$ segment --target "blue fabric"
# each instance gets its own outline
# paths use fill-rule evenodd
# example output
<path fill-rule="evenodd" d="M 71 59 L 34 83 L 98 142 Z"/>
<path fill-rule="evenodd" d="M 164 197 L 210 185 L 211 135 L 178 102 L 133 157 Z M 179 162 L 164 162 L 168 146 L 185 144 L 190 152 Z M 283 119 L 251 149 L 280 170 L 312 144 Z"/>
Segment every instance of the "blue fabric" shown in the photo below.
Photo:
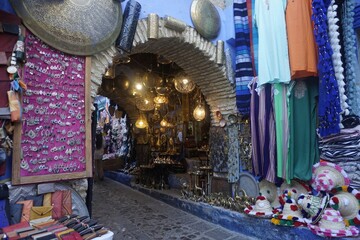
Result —
<path fill-rule="evenodd" d="M 350 114 L 360 115 L 360 81 L 359 76 L 355 76 L 359 71 L 359 64 L 357 60 L 356 51 L 357 53 L 356 44 L 356 39 L 355 32 L 351 24 L 354 22 L 354 12 L 355 4 L 353 0 L 346 0 L 343 5 L 343 19 L 342 23 L 343 31 L 344 46 L 345 56 L 345 72 L 346 94 L 345 94 L 348 98 L 347 102 L 349 106 Z"/>
<path fill-rule="evenodd" d="M 15 12 L 11 5 L 9 0 L 0 0 L 0 10 L 2 10 L 10 13 L 15 14 Z"/>
<path fill-rule="evenodd" d="M 354 15 L 353 28 L 356 29 L 360 28 L 360 4 L 357 4 L 355 7 L 354 11 Z"/>
<path fill-rule="evenodd" d="M 2 199 L 4 200 L 0 200 L 0 228 L 4 227 L 9 226 L 9 222 L 8 217 L 10 217 L 6 214 L 8 214 L 7 205 L 6 207 L 7 203 L 8 200 L 6 199 Z"/>
<path fill-rule="evenodd" d="M 330 40 L 328 34 L 327 16 L 326 15 L 330 1 L 326 0 L 313 0 L 312 4 L 313 10 L 312 19 L 314 23 L 314 33 L 316 42 L 318 46 L 318 69 L 320 82 L 319 85 L 319 104 L 318 108 L 319 124 L 318 131 L 321 137 L 323 137 L 340 132 L 340 115 L 341 111 L 338 86 L 332 62 L 332 56 L 333 52 L 330 44 Z"/>
<path fill-rule="evenodd" d="M 239 112 L 244 116 L 248 116 L 250 113 L 250 100 L 251 96 L 249 91 L 248 86 L 253 77 L 253 69 L 251 57 L 250 38 L 250 33 L 248 17 L 247 9 L 246 0 L 234 0 L 233 8 L 234 12 L 235 37 L 236 65 L 235 75 L 236 85 L 236 102 Z"/>

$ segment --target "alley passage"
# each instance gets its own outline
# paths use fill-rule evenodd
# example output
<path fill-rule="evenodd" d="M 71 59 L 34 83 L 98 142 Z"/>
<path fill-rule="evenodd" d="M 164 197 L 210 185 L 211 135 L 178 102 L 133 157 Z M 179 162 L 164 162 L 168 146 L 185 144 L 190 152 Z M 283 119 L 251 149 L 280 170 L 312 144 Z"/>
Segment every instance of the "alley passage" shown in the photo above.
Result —
<path fill-rule="evenodd" d="M 185 240 L 189 239 L 204 240 L 208 239 L 211 240 L 215 239 L 222 240 L 249 240 L 254 239 L 243 235 L 233 232 L 178 209 L 164 203 L 132 189 L 117 182 L 105 178 L 105 181 L 96 182 L 94 187 L 93 204 L 93 218 L 107 226 L 114 232 L 114 240 L 123 240 L 132 239 L 147 240 L 164 239 L 168 240 L 173 239 L 178 239 Z"/>

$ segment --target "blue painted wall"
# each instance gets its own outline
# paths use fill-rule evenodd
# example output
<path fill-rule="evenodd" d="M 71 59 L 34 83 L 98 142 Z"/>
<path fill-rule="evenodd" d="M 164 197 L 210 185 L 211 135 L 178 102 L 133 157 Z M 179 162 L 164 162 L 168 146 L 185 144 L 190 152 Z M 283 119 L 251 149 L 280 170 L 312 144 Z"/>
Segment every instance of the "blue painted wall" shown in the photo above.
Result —
<path fill-rule="evenodd" d="M 180 20 L 184 22 L 188 25 L 194 27 L 191 18 L 190 12 L 192 0 L 138 0 L 136 1 L 142 5 L 141 11 L 140 18 L 145 18 L 151 13 L 155 13 L 161 17 L 170 16 Z M 221 25 L 220 32 L 217 38 L 211 40 L 215 45 L 217 40 L 223 40 L 225 43 L 225 49 L 229 50 L 232 56 L 232 62 L 234 67 L 235 60 L 235 56 L 234 41 L 235 31 L 233 21 L 233 0 L 226 0 L 226 8 L 224 9 L 217 7 L 221 20 Z M 128 0 L 122 2 L 122 7 L 124 11 L 126 4 Z"/>

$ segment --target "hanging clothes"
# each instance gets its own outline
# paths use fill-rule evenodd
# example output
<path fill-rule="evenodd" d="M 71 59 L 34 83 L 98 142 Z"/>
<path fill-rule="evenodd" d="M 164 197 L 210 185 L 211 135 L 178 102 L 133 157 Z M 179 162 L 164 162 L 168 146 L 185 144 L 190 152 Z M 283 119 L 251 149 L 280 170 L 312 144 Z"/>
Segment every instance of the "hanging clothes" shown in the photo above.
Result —
<path fill-rule="evenodd" d="M 289 164 L 288 179 L 297 178 L 306 181 L 311 179 L 312 173 L 312 166 L 319 161 L 319 151 L 316 130 L 317 109 L 318 83 L 318 78 L 312 76 L 311 78 L 297 79 L 292 87 L 288 90 L 289 100 L 289 104 L 288 108 L 289 114 L 289 154 L 288 160 Z"/>
<path fill-rule="evenodd" d="M 265 84 L 263 88 L 257 92 L 257 78 L 255 78 L 250 85 L 251 97 L 251 113 L 250 117 L 251 129 L 252 156 L 253 172 L 255 176 L 260 176 L 271 182 L 275 183 L 276 155 L 275 125 L 273 107 L 272 86 L 269 84 Z"/>
<path fill-rule="evenodd" d="M 238 126 L 236 125 L 232 125 L 227 127 L 227 130 L 229 142 L 228 161 L 228 182 L 231 183 L 235 183 L 239 180 L 240 168 L 240 161 L 241 161 L 239 153 L 239 137 Z"/>
<path fill-rule="evenodd" d="M 251 57 L 253 69 L 253 75 L 254 77 L 257 76 L 258 62 L 257 54 L 258 56 L 258 36 L 257 29 L 255 26 L 254 20 L 253 19 L 255 4 L 255 0 L 247 0 L 247 6 L 249 25 L 250 43 Z"/>
<path fill-rule="evenodd" d="M 345 67 L 346 77 L 345 81 L 347 86 L 346 90 L 348 90 L 346 94 L 348 98 L 348 102 L 351 114 L 360 115 L 360 80 L 356 73 L 359 73 L 359 64 L 357 60 L 356 51 L 356 36 L 355 32 L 353 28 L 355 3 L 354 0 L 346 0 L 343 4 L 343 20 L 342 24 L 343 28 L 344 46 L 345 50 Z"/>
<path fill-rule="evenodd" d="M 332 58 L 332 62 L 334 67 L 335 75 L 338 84 L 339 92 L 340 104 L 342 111 L 345 115 L 349 115 L 348 105 L 345 101 L 348 99 L 345 93 L 344 71 L 343 64 L 341 56 L 341 47 L 340 43 L 339 34 L 337 22 L 339 22 L 339 18 L 337 16 L 337 10 L 338 6 L 335 2 L 335 0 L 332 0 L 329 6 L 327 11 L 328 23 L 328 28 L 331 46 L 333 51 Z"/>
<path fill-rule="evenodd" d="M 289 165 L 288 158 L 289 131 L 288 112 L 288 105 L 287 90 L 288 88 L 286 84 L 280 83 L 274 83 L 273 86 L 274 102 L 274 106 L 276 133 L 276 140 L 277 162 L 277 176 L 287 180 L 289 183 L 291 179 L 289 172 L 291 169 Z"/>
<path fill-rule="evenodd" d="M 235 77 L 236 83 L 236 101 L 239 112 L 243 115 L 247 117 L 250 113 L 250 94 L 249 90 L 247 86 L 253 77 L 253 69 L 251 55 L 250 38 L 249 29 L 249 25 L 246 0 L 234 0 L 233 9 L 234 7 L 234 17 L 235 31 L 236 65 Z"/>
<path fill-rule="evenodd" d="M 286 9 L 286 24 L 288 41 L 289 51 L 289 55 L 291 74 L 291 79 L 313 76 L 317 76 L 317 48 L 314 37 L 313 32 L 313 26 L 311 20 L 311 0 L 302 0 L 300 1 L 288 1 Z"/>
<path fill-rule="evenodd" d="M 258 85 L 260 86 L 266 83 L 290 83 L 290 71 L 288 49 L 285 19 L 285 14 L 286 0 L 270 1 L 272 0 L 265 0 L 259 1 L 255 1 L 255 7 L 254 20 L 258 29 L 259 42 L 258 57 L 259 64 L 258 75 Z"/>
<path fill-rule="evenodd" d="M 323 0 L 313 0 L 312 4 L 313 8 L 313 13 L 312 17 L 314 24 L 314 29 L 315 39 L 319 49 L 318 54 L 318 68 L 320 84 L 319 85 L 319 109 L 318 113 L 319 119 L 319 125 L 318 129 L 319 133 L 322 137 L 337 133 L 340 131 L 340 115 L 341 111 L 339 95 L 339 91 L 332 62 L 332 51 L 328 34 L 327 18 L 326 14 L 330 1 L 326 1 L 326 5 Z"/>

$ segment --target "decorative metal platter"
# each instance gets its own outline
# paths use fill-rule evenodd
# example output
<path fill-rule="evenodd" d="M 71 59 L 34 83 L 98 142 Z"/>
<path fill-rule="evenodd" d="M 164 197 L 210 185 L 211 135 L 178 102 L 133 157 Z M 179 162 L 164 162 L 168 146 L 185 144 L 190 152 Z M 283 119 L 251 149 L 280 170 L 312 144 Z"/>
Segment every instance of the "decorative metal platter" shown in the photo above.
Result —
<path fill-rule="evenodd" d="M 75 55 L 92 55 L 109 47 L 114 43 L 120 32 L 122 21 L 122 11 L 120 2 L 111 0 L 63 0 L 59 1 L 39 0 L 11 0 L 11 3 L 18 16 L 22 18 L 24 25 L 43 41 L 53 47 L 64 52 Z"/>
<path fill-rule="evenodd" d="M 243 189 L 246 193 L 247 196 L 253 197 L 257 197 L 259 194 L 259 185 L 254 176 L 247 172 L 241 172 L 239 175 L 238 185 L 238 189 Z"/>
<path fill-rule="evenodd" d="M 191 18 L 196 30 L 198 31 L 200 35 L 207 39 L 213 39 L 217 37 L 219 33 L 221 25 L 220 18 L 219 14 L 215 6 L 208 0 L 195 0 L 192 2 L 191 9 Z"/>

